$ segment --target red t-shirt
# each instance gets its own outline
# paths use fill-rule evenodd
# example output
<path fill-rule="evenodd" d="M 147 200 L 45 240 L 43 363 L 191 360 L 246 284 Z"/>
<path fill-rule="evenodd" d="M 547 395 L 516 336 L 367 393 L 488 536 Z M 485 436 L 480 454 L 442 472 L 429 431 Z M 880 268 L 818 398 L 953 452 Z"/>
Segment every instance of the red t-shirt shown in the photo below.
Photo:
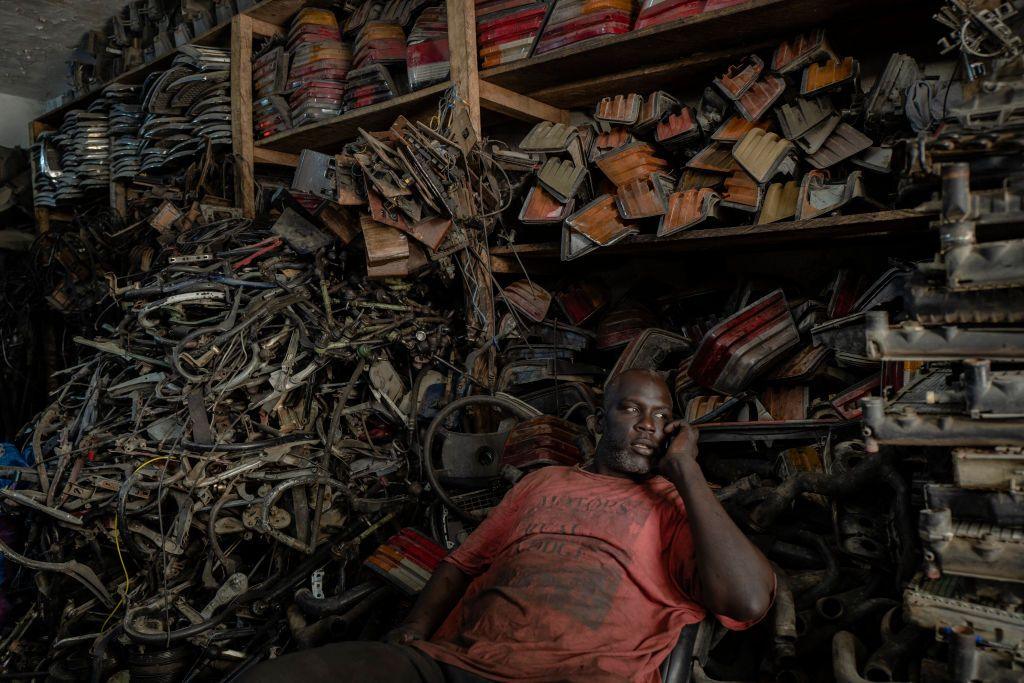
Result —
<path fill-rule="evenodd" d="M 677 641 L 682 628 L 705 618 L 695 564 L 695 550 L 684 505 L 673 484 L 658 475 L 643 483 L 566 467 L 548 466 L 523 478 L 469 538 L 445 560 L 473 578 L 468 590 L 430 641 L 418 641 L 413 644 L 434 658 L 496 681 L 564 681 L 657 683 L 661 678 L 658 669 Z M 758 620 L 744 623 L 715 615 L 722 624 L 733 630 L 748 628 Z"/>

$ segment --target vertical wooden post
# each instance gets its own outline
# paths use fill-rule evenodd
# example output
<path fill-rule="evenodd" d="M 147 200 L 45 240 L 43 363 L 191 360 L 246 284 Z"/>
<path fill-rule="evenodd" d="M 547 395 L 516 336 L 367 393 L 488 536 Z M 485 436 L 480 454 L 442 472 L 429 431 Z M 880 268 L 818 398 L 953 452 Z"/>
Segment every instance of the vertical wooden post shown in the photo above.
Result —
<path fill-rule="evenodd" d="M 478 139 L 482 138 L 475 9 L 475 0 L 446 0 L 446 8 L 451 71 L 451 77 L 458 96 L 466 104 L 472 126 Z M 473 326 L 479 326 L 476 342 L 487 346 L 496 333 L 495 312 L 491 275 L 488 269 L 486 239 L 482 226 L 474 229 L 467 252 L 461 255 L 465 279 L 464 285 L 468 315 L 472 317 Z M 489 387 L 493 385 L 494 375 L 494 355 L 492 347 L 478 357 L 471 371 L 477 381 Z"/>
<path fill-rule="evenodd" d="M 50 209 L 46 207 L 33 206 L 37 234 L 43 234 L 50 231 Z M 29 136 L 30 144 L 34 144 L 38 136 L 50 128 L 50 127 L 40 121 L 32 120 L 29 125 Z M 33 204 L 35 201 L 35 184 L 33 181 Z M 30 159 L 30 169 L 33 169 L 31 157 Z"/>
<path fill-rule="evenodd" d="M 480 102 L 480 89 L 478 75 L 478 63 L 475 12 L 475 0 L 446 0 L 446 6 L 451 72 L 451 78 L 456 87 L 458 96 L 466 102 L 472 125 L 478 137 L 481 137 Z"/>
<path fill-rule="evenodd" d="M 252 80 L 252 54 L 253 32 L 252 18 L 242 13 L 233 17 L 231 29 L 231 89 L 232 111 L 232 135 L 236 180 L 235 186 L 236 202 L 242 210 L 243 216 L 250 218 L 255 218 L 255 185 L 253 167 L 254 142 L 253 137 Z"/>

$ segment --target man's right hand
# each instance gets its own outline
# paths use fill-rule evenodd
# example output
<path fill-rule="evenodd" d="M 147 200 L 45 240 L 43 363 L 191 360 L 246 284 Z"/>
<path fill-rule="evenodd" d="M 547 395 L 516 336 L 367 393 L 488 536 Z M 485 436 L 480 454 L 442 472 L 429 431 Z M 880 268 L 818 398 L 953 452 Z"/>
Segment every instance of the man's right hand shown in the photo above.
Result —
<path fill-rule="evenodd" d="M 384 641 L 391 644 L 404 645 L 408 644 L 416 640 L 423 640 L 426 636 L 422 629 L 412 625 L 404 624 L 389 631 L 384 637 Z"/>
<path fill-rule="evenodd" d="M 396 644 L 407 644 L 416 640 L 424 640 L 430 637 L 447 617 L 464 593 L 470 581 L 470 577 L 464 574 L 452 564 L 442 561 L 438 565 L 403 623 L 384 636 L 385 642 Z"/>

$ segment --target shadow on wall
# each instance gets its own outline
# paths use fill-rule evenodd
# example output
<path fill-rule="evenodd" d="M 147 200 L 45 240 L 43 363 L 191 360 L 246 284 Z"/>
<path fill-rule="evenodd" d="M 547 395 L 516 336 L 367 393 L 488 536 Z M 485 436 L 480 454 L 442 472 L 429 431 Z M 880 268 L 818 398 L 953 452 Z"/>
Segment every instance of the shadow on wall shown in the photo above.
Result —
<path fill-rule="evenodd" d="M 41 114 L 43 110 L 43 102 L 4 93 L 0 93 L 0 146 L 12 147 L 16 146 L 27 147 L 29 143 L 29 123 Z"/>

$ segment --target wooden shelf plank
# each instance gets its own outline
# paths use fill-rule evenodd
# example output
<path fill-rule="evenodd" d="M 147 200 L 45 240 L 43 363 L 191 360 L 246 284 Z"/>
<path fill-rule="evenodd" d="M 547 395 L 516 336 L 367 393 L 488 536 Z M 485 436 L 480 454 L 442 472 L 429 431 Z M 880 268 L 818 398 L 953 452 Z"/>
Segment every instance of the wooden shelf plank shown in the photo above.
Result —
<path fill-rule="evenodd" d="M 257 141 L 256 147 L 297 154 L 303 149 L 322 151 L 331 151 L 358 136 L 358 129 L 377 130 L 389 127 L 399 115 L 408 115 L 418 110 L 429 110 L 436 105 L 437 98 L 451 86 L 451 81 L 446 81 L 384 102 L 353 110 L 339 116 L 286 131 Z"/>
<path fill-rule="evenodd" d="M 299 155 L 256 147 L 253 151 L 253 162 L 281 166 L 295 167 L 298 165 Z"/>
<path fill-rule="evenodd" d="M 901 237 L 928 231 L 933 215 L 907 210 L 890 210 L 877 212 L 823 217 L 798 221 L 787 221 L 763 225 L 749 225 L 688 230 L 668 238 L 659 239 L 654 234 L 640 234 L 629 240 L 597 250 L 581 258 L 580 262 L 603 255 L 651 255 L 723 248 L 744 248 L 753 246 L 791 244 L 843 238 L 875 238 L 883 236 Z M 524 259 L 560 259 L 560 245 L 556 243 L 528 243 L 513 246 L 496 246 L 491 249 L 492 260 L 499 271 L 509 272 L 510 259 L 513 264 L 517 257 Z"/>
<path fill-rule="evenodd" d="M 896 5 L 880 0 L 751 0 L 746 3 L 623 34 L 595 38 L 523 60 L 481 71 L 479 78 L 556 106 L 572 106 L 579 103 L 560 96 L 559 86 L 589 80 L 600 82 L 601 77 L 631 70 L 638 70 L 695 56 L 705 52 L 720 52 L 730 48 L 748 50 L 760 41 L 770 38 L 774 43 L 784 37 L 856 14 L 861 22 L 873 14 L 888 23 L 894 11 L 926 13 L 929 5 L 923 0 L 909 0 Z"/>
<path fill-rule="evenodd" d="M 264 0 L 256 3 L 250 8 L 241 13 L 265 23 L 279 26 L 283 25 L 306 4 L 305 0 Z"/>
<path fill-rule="evenodd" d="M 109 85 L 118 83 L 131 84 L 141 84 L 150 73 L 168 68 L 181 48 L 177 48 L 149 62 L 135 67 L 116 76 L 95 89 L 40 115 L 37 120 L 53 125 L 59 125 L 65 113 L 74 109 L 86 107 L 94 99 Z M 301 8 L 304 0 L 262 0 L 240 14 L 251 17 L 268 24 L 280 25 Z M 211 46 L 219 42 L 230 29 L 230 21 L 215 27 L 189 42 L 193 45 Z"/>

